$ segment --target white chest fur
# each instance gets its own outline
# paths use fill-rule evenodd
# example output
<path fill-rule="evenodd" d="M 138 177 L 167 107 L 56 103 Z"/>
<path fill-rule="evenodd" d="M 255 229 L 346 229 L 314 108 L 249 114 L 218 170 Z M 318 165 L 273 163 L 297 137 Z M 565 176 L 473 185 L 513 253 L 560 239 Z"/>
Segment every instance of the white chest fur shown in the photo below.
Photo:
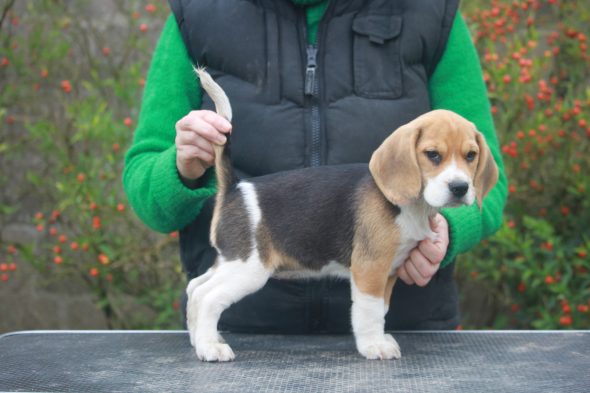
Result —
<path fill-rule="evenodd" d="M 429 218 L 435 215 L 437 211 L 431 207 L 423 203 L 417 203 L 402 207 L 400 215 L 396 219 L 396 223 L 399 227 L 401 232 L 400 244 L 393 261 L 391 274 L 393 274 L 402 263 L 408 258 L 410 251 L 414 249 L 420 241 L 429 238 L 434 241 L 437 235 L 431 230 Z"/>

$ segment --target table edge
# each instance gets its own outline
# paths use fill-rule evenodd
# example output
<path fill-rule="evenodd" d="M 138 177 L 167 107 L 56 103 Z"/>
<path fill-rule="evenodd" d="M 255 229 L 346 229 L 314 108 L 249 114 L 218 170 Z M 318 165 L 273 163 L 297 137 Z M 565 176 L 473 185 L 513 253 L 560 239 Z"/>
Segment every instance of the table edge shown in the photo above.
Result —
<path fill-rule="evenodd" d="M 459 335 L 480 334 L 518 334 L 522 333 L 533 334 L 590 334 L 590 330 L 458 330 L 401 330 L 390 332 L 394 334 L 442 334 Z M 23 335 L 46 334 L 142 334 L 188 334 L 188 330 L 24 330 L 20 331 L 16 331 L 0 334 L 0 340 L 10 336 Z M 248 335 L 297 336 L 308 336 L 303 334 L 297 335 L 265 334 L 245 334 Z M 336 334 L 322 334 L 325 336 L 336 336 Z M 339 337 L 343 335 L 347 336 L 352 334 L 339 334 Z"/>

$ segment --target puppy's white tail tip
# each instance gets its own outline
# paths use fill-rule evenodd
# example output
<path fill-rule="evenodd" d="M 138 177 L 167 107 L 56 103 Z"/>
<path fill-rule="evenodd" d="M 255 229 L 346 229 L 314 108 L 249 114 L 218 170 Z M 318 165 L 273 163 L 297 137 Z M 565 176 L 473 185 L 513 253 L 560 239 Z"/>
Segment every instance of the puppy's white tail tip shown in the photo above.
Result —
<path fill-rule="evenodd" d="M 206 71 L 204 67 L 192 67 L 198 76 L 202 87 L 211 98 L 215 105 L 216 112 L 231 122 L 232 120 L 232 109 L 228 98 L 224 91 L 213 79 L 210 74 Z"/>

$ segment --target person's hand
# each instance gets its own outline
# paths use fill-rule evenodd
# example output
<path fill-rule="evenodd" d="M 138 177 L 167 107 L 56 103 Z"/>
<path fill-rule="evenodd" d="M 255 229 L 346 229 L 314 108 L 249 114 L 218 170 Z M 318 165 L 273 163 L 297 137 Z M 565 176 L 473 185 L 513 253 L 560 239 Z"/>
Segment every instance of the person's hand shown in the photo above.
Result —
<path fill-rule="evenodd" d="M 426 286 L 434 275 L 438 270 L 441 262 L 444 258 L 446 254 L 449 242 L 448 224 L 445 218 L 438 213 L 430 222 L 431 229 L 438 235 L 435 241 L 428 239 L 421 241 L 416 248 L 411 251 L 409 257 L 398 269 L 398 277 L 405 283 L 409 285 L 415 284 L 421 287 Z"/>
<path fill-rule="evenodd" d="M 232 128 L 231 123 L 213 111 L 205 110 L 192 111 L 182 118 L 176 124 L 176 134 L 175 143 L 177 152 L 176 159 L 176 163 L 179 174 L 186 179 L 193 180 L 199 178 L 204 174 L 205 170 L 212 166 L 214 162 L 214 156 L 213 143 L 220 145 L 226 143 L 226 134 L 230 132 Z"/>

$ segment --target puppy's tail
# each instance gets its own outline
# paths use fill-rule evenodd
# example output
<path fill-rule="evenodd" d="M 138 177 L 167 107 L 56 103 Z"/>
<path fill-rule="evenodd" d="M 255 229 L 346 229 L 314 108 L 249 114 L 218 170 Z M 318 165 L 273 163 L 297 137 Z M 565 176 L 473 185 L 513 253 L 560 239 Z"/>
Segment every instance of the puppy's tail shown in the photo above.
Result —
<path fill-rule="evenodd" d="M 215 156 L 215 169 L 217 181 L 217 188 L 218 202 L 222 202 L 220 200 L 237 180 L 233 172 L 231 161 L 230 140 L 230 134 L 226 134 L 227 140 L 225 145 L 221 145 L 213 144 Z M 200 80 L 201 86 L 210 97 L 215 105 L 216 112 L 221 116 L 231 122 L 232 118 L 232 109 L 228 98 L 224 91 L 202 67 L 194 68 Z"/>

